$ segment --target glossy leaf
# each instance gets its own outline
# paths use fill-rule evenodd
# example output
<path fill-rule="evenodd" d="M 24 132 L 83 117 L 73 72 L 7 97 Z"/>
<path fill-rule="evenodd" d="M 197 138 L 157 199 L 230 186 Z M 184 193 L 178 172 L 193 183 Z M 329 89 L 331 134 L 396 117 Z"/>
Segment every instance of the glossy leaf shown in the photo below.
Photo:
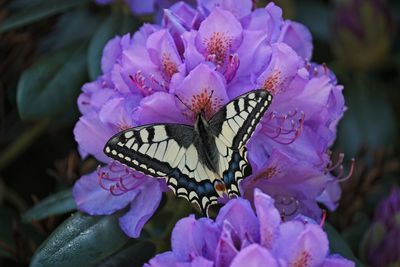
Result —
<path fill-rule="evenodd" d="M 19 12 L 9 17 L 3 21 L 0 25 L 0 33 L 23 26 L 36 21 L 62 12 L 71 8 L 79 6 L 89 2 L 89 0 L 46 0 L 41 2 L 34 6 L 26 8 Z"/>
<path fill-rule="evenodd" d="M 92 266 L 97 264 L 116 252 L 122 248 L 130 239 L 122 231 L 119 226 L 118 221 L 119 213 L 107 216 L 90 216 L 79 212 L 74 214 L 57 228 L 38 249 L 33 256 L 30 267 L 49 266 L 56 266 L 60 267 L 69 266 Z"/>
<path fill-rule="evenodd" d="M 52 216 L 67 213 L 76 210 L 76 205 L 72 197 L 72 193 L 71 189 L 67 189 L 59 192 L 48 197 L 42 200 L 29 210 L 22 215 L 22 219 L 26 222 L 36 220 L 40 220 Z"/>
<path fill-rule="evenodd" d="M 336 230 L 335 228 L 328 223 L 325 223 L 324 228 L 324 229 L 327 233 L 329 241 L 330 251 L 331 253 L 335 253 L 339 254 L 344 257 L 355 262 L 357 267 L 364 267 L 364 266 L 354 255 L 352 251 L 348 245 L 341 236 Z"/>
<path fill-rule="evenodd" d="M 87 9 L 80 8 L 78 9 L 73 9 L 60 15 L 58 18 L 56 23 L 48 34 L 41 39 L 37 49 L 39 54 L 45 53 L 49 53 L 49 51 L 54 51 L 70 45 L 90 39 L 98 27 L 104 19 L 104 17 Z"/>
<path fill-rule="evenodd" d="M 101 73 L 101 59 L 104 47 L 109 40 L 117 35 L 122 35 L 128 32 L 133 31 L 137 28 L 137 22 L 130 16 L 125 15 L 117 13 L 114 13 L 110 16 L 102 23 L 94 34 L 90 42 L 87 55 L 88 69 L 89 75 L 92 80 L 96 79 Z"/>
<path fill-rule="evenodd" d="M 90 42 L 87 55 L 88 69 L 89 75 L 92 80 L 96 79 L 97 76 L 101 74 L 100 62 L 102 54 L 103 49 L 105 45 L 111 38 L 117 34 L 120 21 L 120 16 L 109 16 L 99 27 L 93 36 Z"/>
<path fill-rule="evenodd" d="M 76 106 L 76 99 L 80 91 L 80 87 L 87 78 L 85 54 L 86 50 L 86 45 L 80 45 L 66 48 L 56 53 L 42 61 L 34 65 L 23 73 L 19 81 L 17 91 L 17 102 L 20 115 L 23 120 L 35 120 L 49 117 L 58 118 L 63 112 L 71 112 Z"/>
<path fill-rule="evenodd" d="M 143 266 L 143 264 L 149 261 L 155 252 L 155 246 L 150 242 L 143 241 L 145 242 L 140 242 L 135 244 L 129 245 L 125 247 L 113 255 L 108 259 L 99 264 L 98 267 L 118 267 L 122 266 L 139 267 Z"/>

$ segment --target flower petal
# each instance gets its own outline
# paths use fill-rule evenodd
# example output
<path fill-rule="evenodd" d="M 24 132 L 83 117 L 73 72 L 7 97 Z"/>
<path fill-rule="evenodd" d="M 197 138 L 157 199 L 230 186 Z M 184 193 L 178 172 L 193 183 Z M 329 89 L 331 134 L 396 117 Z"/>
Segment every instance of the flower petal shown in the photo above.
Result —
<path fill-rule="evenodd" d="M 233 230 L 231 225 L 229 222 L 225 221 L 223 224 L 222 232 L 217 246 L 215 260 L 215 265 L 216 267 L 220 267 L 229 266 L 231 263 L 233 259 L 237 254 L 239 249 L 235 247 L 234 242 L 232 235 L 234 230 Z"/>
<path fill-rule="evenodd" d="M 234 259 L 230 267 L 240 267 L 244 266 L 253 267 L 259 266 L 278 267 L 278 262 L 275 260 L 270 251 L 257 244 L 252 244 L 240 251 L 240 252 Z"/>
<path fill-rule="evenodd" d="M 93 172 L 89 174 L 82 176 L 75 184 L 73 188 L 73 196 L 79 210 L 83 211 L 91 215 L 102 215 L 111 214 L 127 206 L 135 197 L 139 192 L 136 190 L 127 191 L 126 193 L 118 196 L 114 195 L 108 190 L 105 189 L 100 186 L 98 172 Z M 102 167 L 99 171 L 107 171 L 107 167 Z"/>
<path fill-rule="evenodd" d="M 274 95 L 278 95 L 286 90 L 286 89 L 297 73 L 297 72 L 300 67 L 301 61 L 299 57 L 293 49 L 287 45 L 283 43 L 276 43 L 272 45 L 272 51 L 271 58 L 270 62 L 268 66 L 258 77 L 256 81 L 257 85 L 257 88 L 263 88 L 269 92 Z M 275 98 L 272 104 L 275 105 L 277 100 Z"/>
<path fill-rule="evenodd" d="M 257 216 L 260 222 L 260 244 L 268 249 L 272 249 L 274 242 L 279 234 L 278 230 L 281 222 L 281 218 L 279 212 L 274 206 L 274 201 L 271 197 L 266 194 L 262 193 L 262 191 L 258 189 L 255 189 L 254 194 L 254 204 L 256 208 Z"/>
<path fill-rule="evenodd" d="M 251 0 L 245 0 L 241 1 L 233 0 L 198 0 L 198 8 L 204 12 L 202 13 L 208 14 L 217 7 L 219 7 L 230 12 L 231 13 L 239 20 L 244 17 L 250 14 L 253 6 L 253 4 Z"/>
<path fill-rule="evenodd" d="M 181 83 L 179 83 L 174 91 L 177 96 L 179 96 L 186 105 L 191 106 L 191 112 L 181 104 L 182 109 L 194 117 L 203 110 L 205 111 L 207 117 L 211 117 L 219 108 L 229 100 L 226 91 L 224 78 L 217 72 L 204 63 L 199 65 L 186 76 Z"/>
<path fill-rule="evenodd" d="M 147 50 L 151 60 L 155 65 L 159 66 L 159 68 L 165 81 L 168 82 L 170 81 L 173 75 L 179 71 L 179 66 L 182 62 L 178 53 L 177 48 L 171 35 L 168 30 L 160 30 L 148 36 L 147 43 Z"/>
<path fill-rule="evenodd" d="M 157 255 L 149 261 L 149 263 L 144 265 L 143 267 L 176 267 L 177 261 L 173 252 L 168 251 Z"/>
<path fill-rule="evenodd" d="M 214 259 L 215 255 L 215 251 L 217 244 L 220 231 L 217 225 L 208 218 L 202 218 L 196 221 L 193 215 L 179 220 L 172 231 L 171 242 L 172 250 L 175 254 L 178 260 L 183 261 L 191 261 L 191 255 L 200 255 L 208 259 Z"/>
<path fill-rule="evenodd" d="M 109 162 L 110 160 L 103 152 L 104 145 L 106 144 L 107 140 L 115 134 L 115 132 L 112 127 L 100 121 L 96 112 L 92 112 L 81 117 L 76 124 L 73 132 L 74 132 L 75 139 L 79 146 L 82 158 L 88 154 L 95 156 L 99 160 L 103 162 Z"/>
<path fill-rule="evenodd" d="M 103 55 L 101 59 L 101 68 L 103 73 L 107 73 L 107 72 L 111 71 L 114 65 L 120 62 L 122 54 L 122 52 L 126 49 L 131 45 L 132 45 L 131 41 L 131 37 L 130 34 L 125 34 L 124 36 L 120 37 L 118 36 L 108 41 L 103 50 Z"/>
<path fill-rule="evenodd" d="M 196 46 L 195 44 L 195 40 L 198 32 L 192 31 L 188 32 L 182 33 L 182 37 L 184 45 L 184 53 L 186 69 L 189 72 L 201 63 L 205 61 L 205 57 L 198 51 Z"/>
<path fill-rule="evenodd" d="M 138 190 L 139 191 L 134 199 L 131 203 L 129 211 L 119 219 L 120 226 L 127 235 L 131 237 L 135 238 L 139 237 L 141 231 L 144 225 L 151 217 L 154 213 L 158 207 L 161 200 L 162 194 L 161 188 L 159 183 L 156 179 L 148 177 L 148 180 L 139 187 Z"/>
<path fill-rule="evenodd" d="M 328 253 L 329 243 L 325 232 L 318 225 L 312 224 L 304 224 L 299 221 L 290 221 L 280 225 L 280 236 L 276 243 L 273 251 L 276 256 L 285 259 L 290 265 L 297 266 L 318 266 L 322 264 Z"/>
<path fill-rule="evenodd" d="M 254 31 L 260 31 L 264 33 L 267 37 L 268 44 L 273 43 L 271 42 L 276 42 L 279 37 L 283 23 L 282 13 L 282 9 L 271 2 L 263 9 L 257 9 L 253 11 L 250 15 L 242 20 L 242 24 L 244 29 Z"/>
<path fill-rule="evenodd" d="M 114 98 L 106 102 L 101 109 L 99 113 L 99 117 L 102 122 L 106 124 L 109 124 L 114 126 L 117 131 L 122 130 L 133 127 L 132 115 L 132 111 L 133 107 L 138 105 L 142 96 L 135 95 L 128 97 L 124 97 Z"/>
<path fill-rule="evenodd" d="M 155 123 L 183 123 L 190 124 L 191 121 L 186 118 L 181 112 L 176 105 L 176 97 L 170 94 L 163 92 L 157 92 L 145 98 L 140 102 L 140 105 L 134 113 L 134 118 L 136 122 L 140 125 Z"/>
<path fill-rule="evenodd" d="M 330 255 L 332 256 L 328 256 L 324 261 L 322 265 L 322 267 L 354 267 L 355 265 L 355 263 L 342 257 L 339 255 Z"/>
<path fill-rule="evenodd" d="M 213 9 L 211 13 L 201 24 L 198 31 L 198 35 L 196 39 L 196 45 L 201 53 L 207 57 L 210 56 L 215 56 L 215 60 L 217 63 L 221 63 L 225 61 L 229 55 L 231 53 L 237 49 L 242 41 L 242 27 L 238 20 L 229 12 L 218 7 Z"/>
<path fill-rule="evenodd" d="M 309 30 L 303 25 L 299 23 L 288 20 L 284 23 L 281 34 L 278 40 L 280 42 L 284 42 L 290 46 L 296 51 L 298 55 L 304 59 L 309 60 L 311 59 L 313 46 L 312 45 L 312 36 Z"/>
<path fill-rule="evenodd" d="M 229 201 L 224 207 L 222 207 L 216 219 L 217 223 L 221 224 L 225 221 L 229 222 L 237 235 L 240 239 L 242 248 L 250 243 L 259 242 L 260 238 L 259 229 L 259 224 L 258 220 L 253 211 L 248 201 L 240 198 L 238 198 Z"/>

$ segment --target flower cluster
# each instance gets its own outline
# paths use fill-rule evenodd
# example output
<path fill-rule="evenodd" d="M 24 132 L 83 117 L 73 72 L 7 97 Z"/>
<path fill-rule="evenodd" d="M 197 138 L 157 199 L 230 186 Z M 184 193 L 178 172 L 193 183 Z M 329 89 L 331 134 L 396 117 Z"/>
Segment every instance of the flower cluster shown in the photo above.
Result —
<path fill-rule="evenodd" d="M 207 218 L 196 219 L 192 216 L 180 220 L 176 225 L 172 233 L 171 242 L 172 251 L 166 252 L 158 255 L 150 261 L 147 267 L 170 266 L 196 266 L 200 267 L 249 266 L 322 266 L 350 267 L 355 266 L 353 262 L 345 259 L 338 255 L 329 255 L 329 243 L 326 235 L 322 228 L 311 220 L 303 216 L 288 222 L 282 222 L 279 212 L 274 206 L 274 201 L 267 195 L 256 189 L 254 193 L 255 214 L 248 201 L 240 198 L 231 201 L 220 210 L 215 222 Z"/>
<path fill-rule="evenodd" d="M 335 77 L 327 67 L 310 62 L 312 51 L 311 34 L 302 24 L 282 19 L 282 10 L 271 2 L 264 8 L 254 9 L 252 0 L 234 1 L 225 0 L 213 1 L 198 0 L 197 9 L 180 1 L 164 11 L 161 25 L 145 24 L 133 36 L 129 34 L 111 39 L 104 49 L 101 63 L 103 74 L 94 81 L 84 85 L 78 103 L 82 115 L 75 127 L 74 132 L 81 156 L 91 155 L 107 165 L 88 175 L 84 176 L 76 183 L 73 193 L 79 209 L 90 214 L 109 214 L 130 204 L 130 211 L 120 219 L 121 226 L 128 235 L 135 237 L 140 234 L 140 229 L 158 207 L 162 192 L 167 189 L 163 183 L 142 175 L 110 161 L 102 152 L 105 143 L 114 134 L 122 130 L 144 124 L 165 122 L 194 124 L 195 113 L 204 108 L 208 119 L 223 105 L 235 97 L 252 89 L 263 88 L 275 96 L 271 105 L 248 145 L 248 155 L 254 174 L 245 179 L 241 186 L 241 191 L 247 199 L 252 199 L 254 188 L 260 188 L 271 195 L 283 216 L 292 217 L 300 213 L 319 220 L 321 213 L 316 201 L 322 202 L 333 210 L 340 195 L 337 179 L 329 173 L 340 164 L 331 164 L 329 150 L 335 138 L 337 125 L 345 109 L 341 86 L 337 85 Z M 179 97 L 186 105 L 182 105 L 175 95 Z"/>

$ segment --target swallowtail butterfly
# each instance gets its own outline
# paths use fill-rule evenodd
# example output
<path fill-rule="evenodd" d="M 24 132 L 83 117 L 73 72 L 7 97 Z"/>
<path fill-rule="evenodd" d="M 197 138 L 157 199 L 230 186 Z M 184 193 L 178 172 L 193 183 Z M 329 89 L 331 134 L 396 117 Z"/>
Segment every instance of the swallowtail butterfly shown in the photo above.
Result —
<path fill-rule="evenodd" d="M 168 185 L 177 196 L 186 198 L 191 202 L 197 204 L 203 212 L 208 212 L 209 206 L 217 203 L 218 197 L 240 195 L 239 188 L 239 181 L 251 174 L 251 167 L 247 160 L 246 149 L 246 144 L 272 100 L 272 95 L 265 90 L 257 89 L 244 94 L 236 98 L 221 108 L 211 119 L 207 121 L 203 112 L 197 114 L 197 119 L 194 126 L 179 124 L 153 124 L 136 127 L 119 132 L 108 141 L 103 152 L 110 157 L 138 171 L 150 176 L 166 179 Z"/>

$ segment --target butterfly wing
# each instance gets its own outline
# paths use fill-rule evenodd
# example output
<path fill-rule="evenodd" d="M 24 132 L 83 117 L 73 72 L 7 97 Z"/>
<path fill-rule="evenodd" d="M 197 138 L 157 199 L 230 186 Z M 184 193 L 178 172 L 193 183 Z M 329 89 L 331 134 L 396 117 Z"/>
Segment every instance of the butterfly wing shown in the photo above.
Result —
<path fill-rule="evenodd" d="M 220 174 L 228 191 L 228 195 L 239 195 L 238 181 L 251 174 L 251 167 L 248 163 L 246 154 L 247 150 L 245 146 L 270 104 L 273 96 L 266 91 L 260 89 L 248 92 L 236 98 L 223 107 L 210 119 L 209 124 L 210 130 L 215 137 L 215 141 L 219 152 L 219 162 L 226 162 L 228 166 L 224 168 L 219 168 Z"/>
<path fill-rule="evenodd" d="M 159 178 L 161 177 L 166 179 L 168 185 L 177 196 L 183 197 L 194 203 L 198 204 L 202 211 L 207 211 L 209 205 L 217 202 L 218 195 L 213 186 L 213 181 L 218 178 L 218 174 L 213 172 L 202 163 L 196 146 L 197 132 L 195 132 L 193 127 L 179 124 L 155 124 L 128 129 L 117 134 L 110 139 L 105 146 L 104 153 L 110 157 L 130 167 L 147 175 Z"/>

